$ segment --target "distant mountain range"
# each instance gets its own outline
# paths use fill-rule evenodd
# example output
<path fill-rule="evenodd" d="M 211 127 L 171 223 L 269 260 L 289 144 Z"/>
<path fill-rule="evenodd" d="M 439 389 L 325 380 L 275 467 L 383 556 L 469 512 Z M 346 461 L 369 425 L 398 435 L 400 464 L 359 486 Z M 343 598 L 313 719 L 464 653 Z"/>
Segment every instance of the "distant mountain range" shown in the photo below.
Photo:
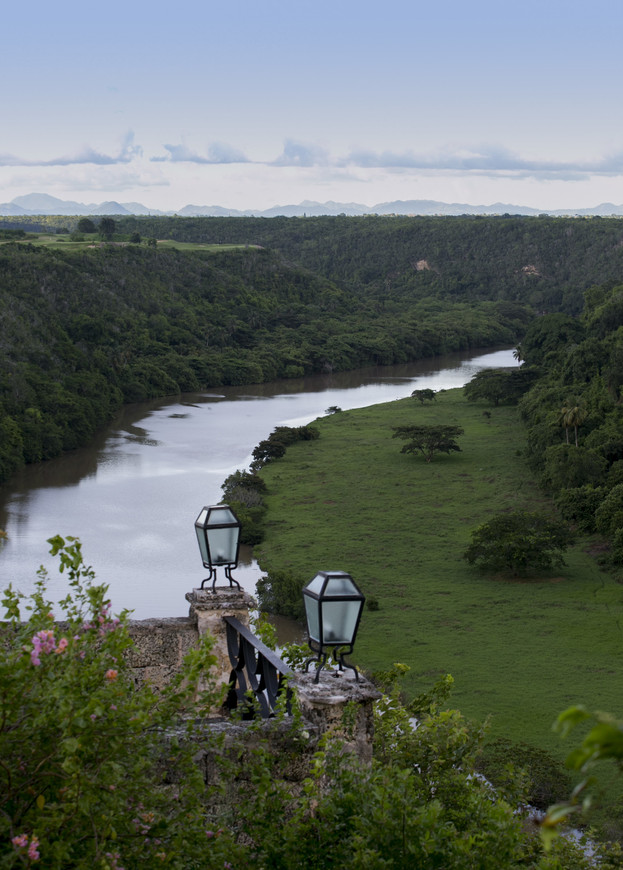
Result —
<path fill-rule="evenodd" d="M 341 215 L 356 216 L 372 214 L 385 215 L 391 214 L 412 215 L 491 215 L 510 214 L 514 215 L 591 216 L 623 216 L 623 205 L 603 203 L 592 208 L 547 210 L 533 208 L 505 203 L 496 203 L 489 205 L 473 205 L 462 203 L 447 203 L 430 200 L 411 200 L 380 203 L 371 207 L 356 203 L 324 202 L 303 201 L 297 205 L 276 206 L 263 210 L 244 210 L 230 209 L 220 206 L 205 206 L 187 205 L 176 211 L 166 211 L 150 209 L 139 203 L 109 201 L 97 204 L 87 204 L 59 199 L 48 194 L 32 193 L 14 198 L 11 202 L 0 204 L 0 216 L 75 215 L 95 216 L 104 215 L 207 216 L 256 217 Z"/>

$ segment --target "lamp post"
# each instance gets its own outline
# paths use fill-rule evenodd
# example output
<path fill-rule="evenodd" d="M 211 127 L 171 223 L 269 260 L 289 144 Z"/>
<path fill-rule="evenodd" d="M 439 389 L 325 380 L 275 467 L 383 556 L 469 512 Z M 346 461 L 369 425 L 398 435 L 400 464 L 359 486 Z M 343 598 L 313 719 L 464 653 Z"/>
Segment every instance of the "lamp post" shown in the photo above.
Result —
<path fill-rule="evenodd" d="M 216 567 L 223 567 L 225 574 L 230 586 L 236 585 L 240 589 L 240 584 L 231 575 L 231 570 L 237 566 L 238 562 L 240 528 L 241 524 L 229 506 L 225 504 L 210 506 L 204 506 L 195 522 L 195 528 L 204 567 L 210 570 L 209 576 L 202 581 L 201 588 L 212 579 L 212 591 L 216 590 Z"/>
<path fill-rule="evenodd" d="M 307 660 L 305 667 L 306 673 L 312 660 L 318 662 L 314 683 L 318 683 L 320 671 L 325 666 L 331 647 L 338 666 L 335 676 L 346 667 L 354 670 L 357 681 L 359 680 L 357 669 L 344 661 L 344 655 L 351 654 L 358 628 L 365 598 L 349 574 L 341 571 L 325 572 L 321 571 L 311 580 L 303 590 L 308 632 L 308 643 L 315 656 Z"/>

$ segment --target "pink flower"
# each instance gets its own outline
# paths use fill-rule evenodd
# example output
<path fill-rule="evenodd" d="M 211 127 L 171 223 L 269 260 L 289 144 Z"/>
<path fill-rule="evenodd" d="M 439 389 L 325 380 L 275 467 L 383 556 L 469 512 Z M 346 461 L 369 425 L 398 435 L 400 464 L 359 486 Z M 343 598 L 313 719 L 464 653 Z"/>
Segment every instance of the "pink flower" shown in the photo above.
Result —
<path fill-rule="evenodd" d="M 110 669 L 106 672 L 105 676 L 107 680 L 111 681 L 111 682 L 116 680 L 118 675 L 118 671 L 114 669 Z"/>
<path fill-rule="evenodd" d="M 54 651 L 56 647 L 56 643 L 53 630 L 42 630 L 32 637 L 32 643 L 34 648 L 31 652 L 31 662 L 35 667 L 41 664 L 40 658 L 41 654 L 46 654 Z"/>
<path fill-rule="evenodd" d="M 125 870 L 119 863 L 120 857 L 119 853 L 106 853 L 105 856 L 110 863 L 111 870 Z"/>
<path fill-rule="evenodd" d="M 56 646 L 56 643 L 53 630 L 41 630 L 32 639 L 33 644 L 41 647 L 41 649 L 44 653 L 48 653 L 54 650 Z"/>
<path fill-rule="evenodd" d="M 27 854 L 31 861 L 37 861 L 41 858 L 38 850 L 39 842 L 37 837 L 33 836 Z"/>
<path fill-rule="evenodd" d="M 59 654 L 63 652 L 67 647 L 69 643 L 68 639 L 66 637 L 62 637 L 60 640 L 56 649 L 56 653 Z"/>
<path fill-rule="evenodd" d="M 12 838 L 11 841 L 15 848 L 20 849 L 24 849 L 28 847 L 27 855 L 31 862 L 35 862 L 40 860 L 40 854 L 38 850 L 39 844 L 39 839 L 35 836 L 31 836 L 30 845 L 28 835 L 23 834 Z"/>

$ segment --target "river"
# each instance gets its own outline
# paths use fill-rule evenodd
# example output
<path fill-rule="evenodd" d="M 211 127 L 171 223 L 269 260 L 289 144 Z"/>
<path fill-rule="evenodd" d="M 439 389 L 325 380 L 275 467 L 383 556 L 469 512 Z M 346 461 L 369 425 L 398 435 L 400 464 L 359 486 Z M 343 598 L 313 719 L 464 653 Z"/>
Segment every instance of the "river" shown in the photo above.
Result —
<path fill-rule="evenodd" d="M 51 572 L 48 587 L 51 599 L 58 600 L 66 594 L 66 577 L 59 574 L 46 541 L 55 534 L 80 538 L 86 563 L 94 566 L 98 581 L 108 585 L 115 612 L 128 607 L 136 618 L 187 615 L 188 607 L 184 594 L 205 579 L 193 525 L 202 506 L 221 501 L 221 484 L 232 471 L 249 467 L 253 448 L 278 425 L 301 425 L 318 418 L 332 405 L 346 410 L 408 397 L 414 389 L 447 389 L 464 385 L 482 368 L 516 365 L 510 349 L 482 354 L 453 354 L 406 365 L 362 369 L 357 371 L 244 387 L 226 387 L 210 393 L 188 394 L 125 407 L 88 447 L 35 466 L 27 466 L 0 489 L 0 526 L 8 535 L 0 541 L 0 589 L 11 583 L 26 594 L 32 591 L 37 568 L 42 564 Z M 261 573 L 249 550 L 244 548 L 240 565 L 233 575 L 252 593 Z"/>

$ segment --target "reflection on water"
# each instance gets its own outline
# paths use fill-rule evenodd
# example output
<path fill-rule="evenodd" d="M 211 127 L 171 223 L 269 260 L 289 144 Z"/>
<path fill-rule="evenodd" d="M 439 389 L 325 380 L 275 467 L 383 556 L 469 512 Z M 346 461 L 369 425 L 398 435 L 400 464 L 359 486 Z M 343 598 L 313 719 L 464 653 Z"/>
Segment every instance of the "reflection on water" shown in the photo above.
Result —
<path fill-rule="evenodd" d="M 445 389 L 464 385 L 480 368 L 515 365 L 510 350 L 481 355 L 455 354 L 413 364 L 367 369 L 253 386 L 223 388 L 219 393 L 188 394 L 124 407 L 109 427 L 99 433 L 91 445 L 51 461 L 23 469 L 0 489 L 0 527 L 9 534 L 0 547 L 0 587 L 11 583 L 29 593 L 39 564 L 50 567 L 50 596 L 60 599 L 66 592 L 66 581 L 49 557 L 46 540 L 56 534 L 79 536 L 87 563 L 95 566 L 99 581 L 108 584 L 115 609 L 131 608 L 136 618 L 186 615 L 185 592 L 200 584 L 204 574 L 194 531 L 194 521 L 201 506 L 220 502 L 224 477 L 249 465 L 253 448 L 278 425 L 300 425 L 323 415 L 328 407 L 337 406 L 345 410 L 406 397 L 416 388 Z M 234 576 L 252 593 L 261 573 L 249 552 L 245 552 Z"/>

